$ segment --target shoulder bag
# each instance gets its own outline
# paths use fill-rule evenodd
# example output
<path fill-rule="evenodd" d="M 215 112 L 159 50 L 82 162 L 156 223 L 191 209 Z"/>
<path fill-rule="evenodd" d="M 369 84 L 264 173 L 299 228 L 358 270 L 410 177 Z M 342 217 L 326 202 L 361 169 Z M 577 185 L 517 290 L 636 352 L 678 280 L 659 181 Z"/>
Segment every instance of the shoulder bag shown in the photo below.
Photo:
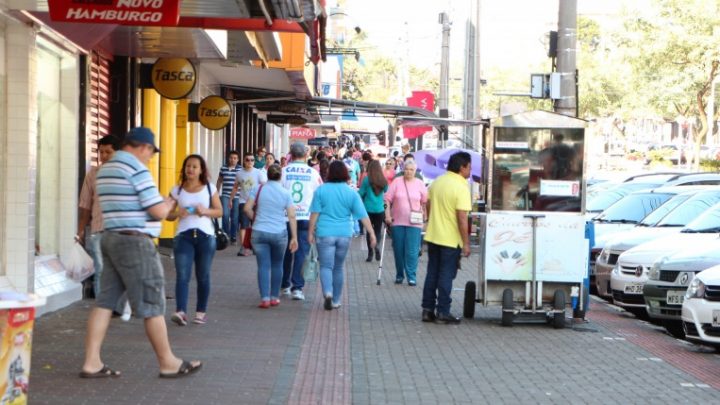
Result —
<path fill-rule="evenodd" d="M 402 179 L 404 183 L 409 206 L 410 208 L 410 215 L 409 220 L 410 224 L 417 225 L 423 224 L 424 220 L 423 218 L 423 214 L 422 210 L 418 211 L 413 210 L 412 205 L 409 194 L 407 183 L 405 179 Z"/>
<path fill-rule="evenodd" d="M 220 251 L 226 249 L 230 243 L 228 235 L 224 231 L 219 225 L 217 218 L 212 218 L 212 220 L 215 232 L 216 242 L 216 250 Z M 212 193 L 208 182 L 207 189 L 210 197 L 209 200 L 209 208 L 213 207 L 212 206 Z"/>
<path fill-rule="evenodd" d="M 252 226 L 245 230 L 244 238 L 242 244 L 245 249 L 252 249 L 251 239 L 252 231 Z M 255 199 L 255 203 L 253 209 L 253 216 L 252 220 L 254 221 L 257 212 L 259 201 L 260 193 L 262 189 L 263 185 L 260 185 Z"/>

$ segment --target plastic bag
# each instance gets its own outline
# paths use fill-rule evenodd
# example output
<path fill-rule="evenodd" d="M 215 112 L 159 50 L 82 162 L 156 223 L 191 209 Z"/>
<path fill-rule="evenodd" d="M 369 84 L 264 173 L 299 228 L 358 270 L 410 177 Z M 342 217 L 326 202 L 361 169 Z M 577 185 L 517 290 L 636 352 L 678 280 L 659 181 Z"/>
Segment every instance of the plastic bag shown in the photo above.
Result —
<path fill-rule="evenodd" d="M 63 265 L 65 268 L 67 277 L 75 281 L 80 282 L 94 274 L 94 264 L 92 258 L 87 253 L 81 244 L 76 241 L 63 261 Z"/>
<path fill-rule="evenodd" d="M 315 244 L 312 244 L 303 264 L 302 270 L 303 272 L 303 277 L 306 282 L 311 282 L 316 280 L 318 276 L 319 270 L 319 265 L 317 248 Z"/>

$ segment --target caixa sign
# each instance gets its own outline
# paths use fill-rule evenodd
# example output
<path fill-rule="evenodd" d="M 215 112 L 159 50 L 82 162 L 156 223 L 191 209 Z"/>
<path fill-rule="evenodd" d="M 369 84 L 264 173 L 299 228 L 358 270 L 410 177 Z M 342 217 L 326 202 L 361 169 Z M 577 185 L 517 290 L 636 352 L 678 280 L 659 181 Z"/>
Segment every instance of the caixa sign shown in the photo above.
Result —
<path fill-rule="evenodd" d="M 58 21 L 88 23 L 113 24 L 144 26 L 177 26 L 179 19 L 179 0 L 53 0 L 48 2 L 51 20 Z"/>
<path fill-rule="evenodd" d="M 222 129 L 229 124 L 232 116 L 232 110 L 228 101 L 221 97 L 213 95 L 203 99 L 198 106 L 197 114 L 199 122 L 206 128 L 213 130 L 217 130 Z"/>

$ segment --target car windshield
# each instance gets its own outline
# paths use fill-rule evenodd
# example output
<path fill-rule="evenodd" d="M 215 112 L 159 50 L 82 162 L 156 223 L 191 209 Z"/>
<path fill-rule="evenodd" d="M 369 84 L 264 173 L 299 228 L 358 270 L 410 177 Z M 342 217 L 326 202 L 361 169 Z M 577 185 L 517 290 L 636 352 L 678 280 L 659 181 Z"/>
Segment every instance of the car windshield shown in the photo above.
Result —
<path fill-rule="evenodd" d="M 637 190 L 653 188 L 657 186 L 657 184 L 651 183 L 646 183 L 626 183 L 622 185 L 600 193 L 593 198 L 588 200 L 586 207 L 586 212 L 600 212 L 606 209 L 630 193 Z"/>
<path fill-rule="evenodd" d="M 720 203 L 714 206 L 686 225 L 681 232 L 690 233 L 713 233 L 720 232 Z"/>
<path fill-rule="evenodd" d="M 673 210 L 658 222 L 655 226 L 662 227 L 678 227 L 686 225 L 698 217 L 716 204 L 720 203 L 720 192 L 704 192 L 693 196 L 683 203 L 676 209 Z M 663 204 L 658 210 L 662 209 L 667 204 Z"/>
<path fill-rule="evenodd" d="M 650 227 L 655 226 L 665 217 L 670 213 L 674 212 L 676 207 L 682 206 L 682 204 L 690 198 L 690 194 L 683 194 L 681 195 L 677 195 L 669 199 L 666 203 L 662 205 L 642 219 L 638 225 L 642 226 L 646 226 Z"/>
<path fill-rule="evenodd" d="M 593 220 L 599 222 L 624 223 L 637 223 L 672 197 L 673 194 L 647 192 L 645 193 L 632 194 L 625 197 L 616 203 L 609 207 Z"/>

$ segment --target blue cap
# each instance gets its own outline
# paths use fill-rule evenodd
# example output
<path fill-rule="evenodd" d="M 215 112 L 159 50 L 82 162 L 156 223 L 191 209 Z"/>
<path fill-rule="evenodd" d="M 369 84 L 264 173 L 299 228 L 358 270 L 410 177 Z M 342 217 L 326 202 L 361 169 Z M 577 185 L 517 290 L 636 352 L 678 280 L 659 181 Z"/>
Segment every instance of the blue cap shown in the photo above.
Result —
<path fill-rule="evenodd" d="M 144 127 L 137 127 L 132 129 L 126 134 L 125 141 L 133 141 L 139 143 L 152 145 L 156 153 L 161 151 L 159 149 L 155 144 L 153 131 L 148 128 Z"/>

